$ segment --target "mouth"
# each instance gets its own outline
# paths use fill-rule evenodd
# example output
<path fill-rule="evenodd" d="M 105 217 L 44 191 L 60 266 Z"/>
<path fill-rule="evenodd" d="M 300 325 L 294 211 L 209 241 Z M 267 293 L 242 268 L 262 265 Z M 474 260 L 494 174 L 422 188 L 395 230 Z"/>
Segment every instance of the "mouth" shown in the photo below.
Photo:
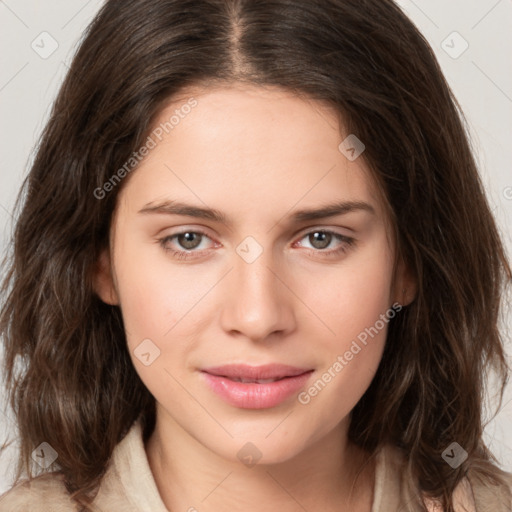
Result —
<path fill-rule="evenodd" d="M 244 382 L 257 382 L 264 383 L 273 382 L 285 378 L 298 376 L 312 369 L 300 368 L 292 366 L 280 364 L 269 364 L 258 366 L 253 366 L 242 364 L 230 364 L 226 365 L 206 368 L 203 371 L 212 375 L 225 377 L 235 381 Z"/>
<path fill-rule="evenodd" d="M 272 382 L 276 382 L 284 379 L 288 377 L 285 377 L 274 378 L 262 379 L 258 379 L 242 378 L 236 377 L 222 376 L 228 378 L 234 382 L 249 383 L 267 384 Z"/>
<path fill-rule="evenodd" d="M 251 409 L 261 409 L 273 407 L 281 403 L 303 387 L 314 370 L 278 364 L 269 364 L 261 366 L 235 365 L 227 365 L 207 368 L 201 371 L 207 384 L 211 390 L 225 401 L 236 407 Z"/>

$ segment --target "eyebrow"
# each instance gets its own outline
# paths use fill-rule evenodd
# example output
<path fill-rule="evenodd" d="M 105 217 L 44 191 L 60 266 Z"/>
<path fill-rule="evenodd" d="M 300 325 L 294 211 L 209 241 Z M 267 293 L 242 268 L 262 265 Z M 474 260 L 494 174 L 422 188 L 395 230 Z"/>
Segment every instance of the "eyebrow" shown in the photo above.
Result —
<path fill-rule="evenodd" d="M 155 214 L 180 215 L 209 220 L 229 225 L 231 220 L 223 213 L 217 209 L 207 208 L 192 205 L 177 201 L 167 200 L 157 204 L 149 203 L 144 206 L 138 213 L 143 214 Z M 295 223 L 322 219 L 335 216 L 343 215 L 351 212 L 360 211 L 365 211 L 373 215 L 376 214 L 374 207 L 368 203 L 361 201 L 343 201 L 331 203 L 314 208 L 297 210 L 288 215 L 288 222 Z"/>

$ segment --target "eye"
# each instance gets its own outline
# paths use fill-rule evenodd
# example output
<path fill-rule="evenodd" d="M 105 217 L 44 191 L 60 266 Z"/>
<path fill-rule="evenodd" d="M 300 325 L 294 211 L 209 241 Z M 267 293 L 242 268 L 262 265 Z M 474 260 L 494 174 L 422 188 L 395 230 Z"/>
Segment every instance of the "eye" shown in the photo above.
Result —
<path fill-rule="evenodd" d="M 307 239 L 308 243 L 312 246 L 312 250 L 309 252 L 330 256 L 336 255 L 347 251 L 352 246 L 355 244 L 355 240 L 330 230 L 317 229 L 306 234 L 300 239 L 302 240 Z M 334 248 L 331 247 L 334 242 Z M 307 246 L 306 249 L 310 249 Z"/>
<path fill-rule="evenodd" d="M 181 247 L 188 250 L 196 249 L 200 244 L 204 235 L 200 233 L 196 232 L 189 231 L 175 235 L 176 240 Z"/>
<path fill-rule="evenodd" d="M 210 239 L 204 232 L 188 230 L 168 236 L 167 236 L 159 240 L 162 247 L 168 252 L 179 259 L 187 259 L 191 257 L 195 257 L 194 253 L 208 249 L 200 246 L 205 239 Z M 175 239 L 175 245 L 177 245 L 177 249 L 171 245 Z"/>
<path fill-rule="evenodd" d="M 207 240 L 211 240 L 207 234 L 201 231 L 187 230 L 167 236 L 159 240 L 160 245 L 168 252 L 177 259 L 184 260 L 198 257 L 212 247 L 204 247 L 203 241 Z M 319 255 L 328 257 L 338 255 L 345 252 L 355 244 L 355 240 L 330 230 L 317 229 L 304 234 L 300 240 L 307 239 L 308 243 L 311 244 L 311 248 L 305 247 L 303 248 L 316 257 Z M 298 245 L 303 247 L 302 243 Z"/>

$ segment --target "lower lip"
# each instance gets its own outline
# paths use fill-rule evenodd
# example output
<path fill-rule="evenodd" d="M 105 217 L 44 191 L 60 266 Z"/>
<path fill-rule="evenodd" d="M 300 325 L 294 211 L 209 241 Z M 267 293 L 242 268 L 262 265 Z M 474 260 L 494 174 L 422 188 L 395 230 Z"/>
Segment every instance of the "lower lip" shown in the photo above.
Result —
<path fill-rule="evenodd" d="M 227 402 L 236 407 L 247 409 L 259 409 L 270 408 L 278 405 L 300 390 L 305 384 L 309 378 L 313 370 L 293 377 L 287 377 L 278 381 L 264 384 L 236 382 L 226 377 L 214 375 L 204 372 L 202 372 L 210 389 Z"/>

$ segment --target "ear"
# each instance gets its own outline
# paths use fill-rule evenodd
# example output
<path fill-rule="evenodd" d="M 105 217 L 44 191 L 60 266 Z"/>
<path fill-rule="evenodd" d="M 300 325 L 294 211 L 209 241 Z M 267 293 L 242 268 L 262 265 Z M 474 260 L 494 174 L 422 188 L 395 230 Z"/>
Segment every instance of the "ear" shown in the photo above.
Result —
<path fill-rule="evenodd" d="M 412 271 L 402 258 L 400 258 L 395 278 L 394 289 L 394 294 L 393 301 L 397 302 L 403 306 L 407 306 L 416 298 L 417 290 L 417 279 Z"/>
<path fill-rule="evenodd" d="M 111 265 L 110 258 L 109 249 L 105 248 L 101 253 L 96 263 L 93 279 L 93 284 L 94 290 L 101 300 L 106 303 L 112 305 L 119 305 L 119 300 L 117 292 L 115 288 Z"/>

